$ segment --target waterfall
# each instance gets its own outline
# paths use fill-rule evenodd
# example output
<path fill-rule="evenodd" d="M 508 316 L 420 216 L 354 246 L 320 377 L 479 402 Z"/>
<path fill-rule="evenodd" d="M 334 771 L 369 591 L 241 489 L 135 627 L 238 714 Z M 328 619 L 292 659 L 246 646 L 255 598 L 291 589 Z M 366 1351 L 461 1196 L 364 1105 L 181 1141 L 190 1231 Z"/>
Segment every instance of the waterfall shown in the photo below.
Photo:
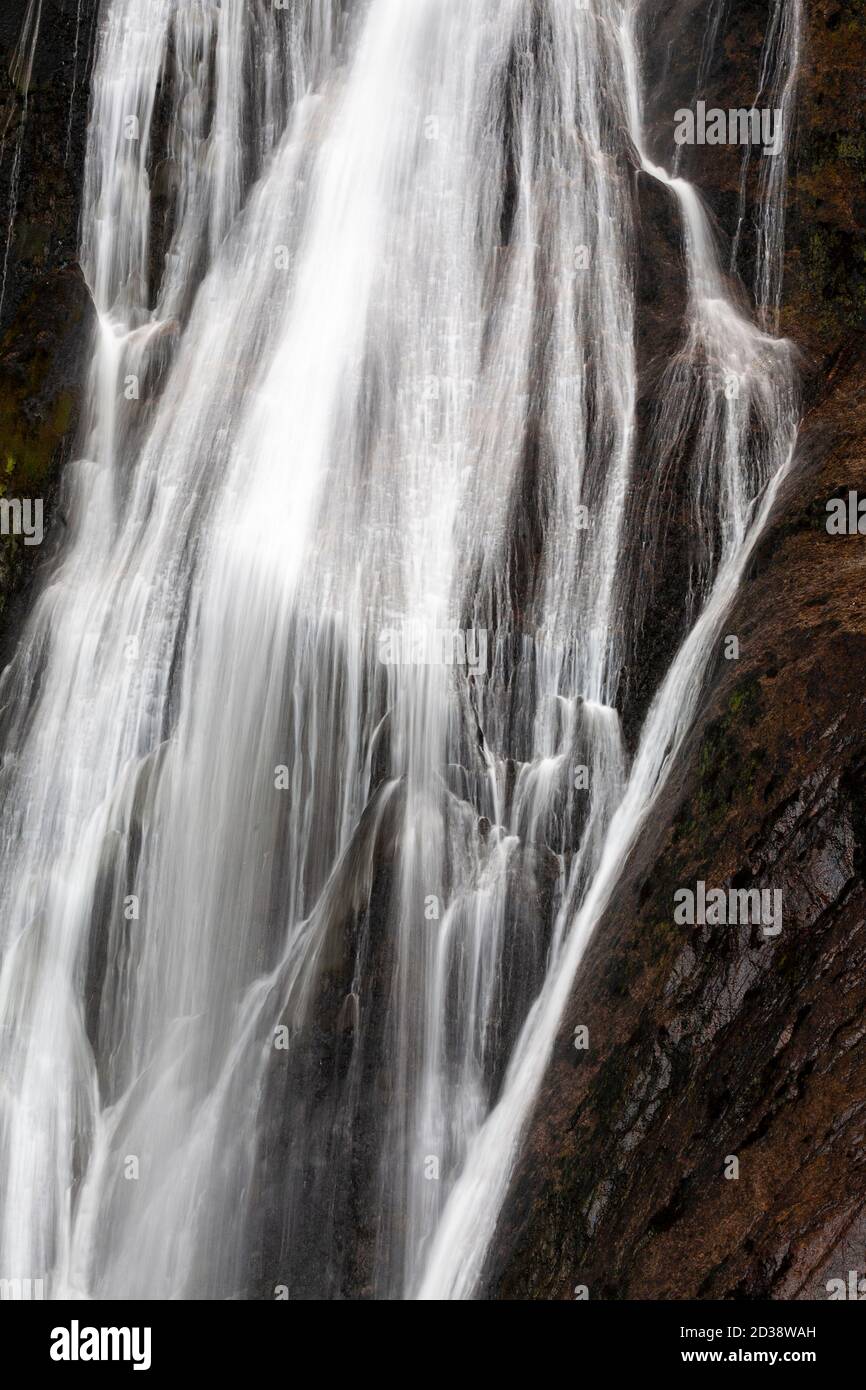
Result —
<path fill-rule="evenodd" d="M 438 1227 L 420 1291 L 421 1299 L 466 1298 L 474 1292 L 518 1152 L 519 1142 L 552 1049 L 562 1012 L 591 933 L 613 894 L 622 866 L 634 845 L 697 712 L 706 673 L 749 558 L 769 516 L 780 484 L 792 462 L 798 423 L 796 381 L 791 344 L 768 336 L 744 318 L 726 293 L 710 224 L 698 194 L 684 179 L 671 177 L 647 157 L 642 130 L 642 84 L 635 32 L 635 8 L 625 7 L 618 23 L 629 125 L 642 168 L 673 190 L 681 212 L 689 283 L 688 342 L 660 390 L 659 438 L 682 439 L 688 428 L 697 432 L 699 463 L 694 485 L 697 521 L 709 529 L 715 516 L 720 534 L 715 571 L 702 581 L 702 606 L 651 705 L 623 796 L 612 816 L 598 867 L 517 1042 L 503 1092 L 474 1141 Z M 782 215 L 774 199 L 767 198 L 762 209 L 765 257 L 773 256 Z M 779 286 L 779 277 L 759 268 L 758 284 Z M 783 196 L 784 180 L 775 180 L 776 198 Z"/>
<path fill-rule="evenodd" d="M 50 1297 L 139 1298 L 310 1297 L 453 1298 L 477 1293 L 491 1236 L 580 958 L 696 714 L 727 613 L 793 453 L 798 405 L 791 345 L 768 331 L 778 296 L 784 174 L 762 185 L 756 326 L 733 299 L 699 192 L 646 155 L 638 16 L 629 0 L 584 8 L 568 0 L 304 0 L 281 9 L 263 0 L 102 0 L 87 147 L 80 257 L 97 315 L 80 455 L 63 480 L 67 536 L 0 684 L 4 755 L 0 781 L 0 1273 L 46 1279 Z M 686 340 L 664 377 L 652 438 L 655 468 L 687 467 L 694 528 L 708 539 L 689 585 L 681 642 L 630 756 L 618 713 L 633 645 L 633 516 L 638 386 L 634 290 L 634 163 L 677 200 L 689 277 Z M 779 20 L 762 85 L 783 84 L 790 123 L 799 27 Z"/>

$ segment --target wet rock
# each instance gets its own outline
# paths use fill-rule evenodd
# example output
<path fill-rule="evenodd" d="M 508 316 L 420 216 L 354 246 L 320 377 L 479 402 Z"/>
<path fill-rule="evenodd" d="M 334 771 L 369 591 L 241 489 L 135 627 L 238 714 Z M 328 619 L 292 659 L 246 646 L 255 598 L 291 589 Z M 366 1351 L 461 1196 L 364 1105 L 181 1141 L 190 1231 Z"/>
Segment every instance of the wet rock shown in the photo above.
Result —
<path fill-rule="evenodd" d="M 805 31 L 798 83 L 797 117 L 789 163 L 785 265 L 781 330 L 805 350 L 817 392 L 822 389 L 823 373 L 852 336 L 861 334 L 866 317 L 866 262 L 863 251 L 866 216 L 866 142 L 863 73 L 866 68 L 866 4 L 861 0 L 811 0 L 803 6 Z M 676 151 L 673 136 L 675 111 L 694 107 L 699 98 L 722 110 L 762 104 L 757 88 L 762 44 L 774 9 L 773 0 L 737 0 L 737 4 L 708 6 L 701 0 L 665 0 L 643 8 L 649 140 L 652 157 L 672 169 Z M 752 212 L 763 158 L 757 153 L 744 160 L 740 146 L 682 147 L 679 170 L 697 186 L 713 212 L 720 236 L 728 247 L 739 233 L 738 269 L 747 288 L 753 287 L 755 253 L 755 221 Z M 741 220 L 740 188 L 745 170 L 746 216 Z M 719 25 L 710 42 L 707 37 L 716 15 Z"/>
<path fill-rule="evenodd" d="M 22 610 L 21 596 L 51 547 L 51 538 L 63 521 L 57 504 L 59 473 L 71 454 L 79 422 L 88 359 L 87 346 L 93 327 L 92 303 L 77 263 L 78 229 L 82 189 L 89 73 L 97 0 L 43 0 L 32 78 L 26 99 L 8 73 L 27 7 L 26 0 L 8 0 L 0 20 L 0 132 L 4 132 L 0 162 L 0 257 L 6 261 L 5 289 L 0 317 L 0 495 L 43 500 L 47 541 L 41 546 L 25 547 L 20 536 L 0 536 L 0 643 L 5 654 L 13 643 Z"/>
<path fill-rule="evenodd" d="M 490 1260 L 486 1294 L 500 1298 L 570 1298 L 579 1282 L 600 1298 L 823 1298 L 828 1272 L 860 1267 L 850 1254 L 866 1187 L 866 889 L 862 878 L 866 843 L 866 609 L 863 538 L 832 537 L 811 521 L 842 470 L 853 486 L 866 486 L 866 413 L 855 373 L 807 421 L 801 464 L 728 626 L 741 635 L 741 659 L 719 665 L 713 689 L 650 832 L 633 856 L 615 904 L 600 923 L 572 997 Z M 772 940 L 747 927 L 681 928 L 672 922 L 673 891 L 701 879 L 721 886 L 782 888 L 784 930 Z M 591 1045 L 580 1068 L 573 1066 L 570 1042 L 576 1020 L 588 1026 Z M 729 1157 L 739 1160 L 739 1178 L 724 1176 Z"/>

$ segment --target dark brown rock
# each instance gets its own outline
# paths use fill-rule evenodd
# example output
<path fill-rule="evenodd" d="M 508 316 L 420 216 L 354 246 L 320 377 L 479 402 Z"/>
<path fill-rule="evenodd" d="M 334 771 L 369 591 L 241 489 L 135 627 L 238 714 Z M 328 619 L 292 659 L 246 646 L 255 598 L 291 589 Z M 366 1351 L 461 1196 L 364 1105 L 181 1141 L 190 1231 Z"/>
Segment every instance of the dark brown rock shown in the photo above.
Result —
<path fill-rule="evenodd" d="M 23 597 L 62 520 L 57 502 L 60 471 L 71 454 L 79 422 L 88 360 L 87 346 L 93 325 L 92 303 L 77 262 L 90 61 L 97 4 L 92 0 L 43 0 L 32 78 L 26 97 L 10 76 L 10 67 L 27 7 L 26 0 L 8 0 L 0 20 L 0 265 L 6 261 L 5 291 L 0 319 L 0 496 L 43 499 L 46 543 L 25 547 L 21 537 L 0 537 L 0 645 L 5 652 L 14 643 Z"/>
<path fill-rule="evenodd" d="M 597 929 L 565 1019 L 490 1263 L 488 1297 L 567 1299 L 583 1283 L 594 1298 L 789 1298 L 822 1296 L 825 1280 L 863 1261 L 861 1217 L 866 1184 L 866 895 L 862 878 L 866 848 L 866 599 L 862 582 L 866 537 L 829 537 L 824 504 L 842 482 L 866 492 L 866 416 L 858 370 L 837 381 L 833 395 L 807 422 L 799 467 L 729 623 L 742 642 L 739 662 L 719 662 L 714 688 L 651 828 L 629 864 L 617 901 Z M 748 928 L 676 926 L 672 893 L 700 879 L 711 885 L 783 889 L 784 930 L 771 940 Z M 577 1023 L 589 1025 L 591 1051 L 577 1054 L 570 1041 Z M 739 1180 L 723 1177 L 727 1155 L 740 1159 Z"/>

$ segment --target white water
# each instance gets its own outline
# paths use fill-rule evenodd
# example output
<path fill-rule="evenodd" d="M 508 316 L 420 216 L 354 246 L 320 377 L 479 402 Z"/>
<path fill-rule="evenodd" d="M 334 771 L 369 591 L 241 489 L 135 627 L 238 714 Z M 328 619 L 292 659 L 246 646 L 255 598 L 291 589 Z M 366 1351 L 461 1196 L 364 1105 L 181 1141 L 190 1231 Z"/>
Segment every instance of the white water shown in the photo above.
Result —
<path fill-rule="evenodd" d="M 594 928 L 610 900 L 623 867 L 693 721 L 704 686 L 705 673 L 723 635 L 723 624 L 753 549 L 771 511 L 779 485 L 792 460 L 797 428 L 797 398 L 789 344 L 771 339 L 745 320 L 726 295 L 711 229 L 697 192 L 683 179 L 670 177 L 647 157 L 643 138 L 641 79 L 633 9 L 625 9 L 619 26 L 630 130 L 644 170 L 668 186 L 677 197 L 682 218 L 689 284 L 689 335 L 683 356 L 703 389 L 697 432 L 708 467 L 695 486 L 698 520 L 710 524 L 703 514 L 709 492 L 718 517 L 720 536 L 717 570 L 699 614 L 651 706 L 624 794 L 611 820 L 597 871 L 517 1043 L 503 1094 L 474 1142 L 441 1219 L 420 1290 L 421 1299 L 467 1298 L 475 1291 L 519 1149 L 519 1142 L 544 1073 L 574 977 Z M 663 431 L 675 440 L 695 408 L 682 362 L 671 375 L 669 396 L 662 413 Z M 763 210 L 774 230 L 765 236 L 765 253 L 774 252 L 782 214 L 775 201 Z M 754 451 L 755 428 L 765 431 L 762 450 Z M 776 185 L 780 198 L 784 192 L 784 180 Z M 724 387 L 736 382 L 733 397 Z"/>
<path fill-rule="evenodd" d="M 644 155 L 639 51 L 631 11 L 613 3 L 601 16 L 550 0 L 540 21 L 525 0 L 382 0 L 351 9 L 317 0 L 282 11 L 246 0 L 104 0 L 92 98 L 81 259 L 98 314 L 83 457 L 67 479 L 70 537 L 1 687 L 4 723 L 0 969 L 0 1273 L 48 1278 L 52 1297 L 214 1297 L 262 1295 L 284 1282 L 293 1296 L 468 1297 L 475 1291 L 515 1157 L 582 952 L 696 711 L 724 618 L 794 447 L 796 405 L 789 348 L 755 328 L 731 302 L 699 196 Z M 693 582 L 688 635 L 654 701 L 630 769 L 616 710 L 629 643 L 627 563 L 637 390 L 631 149 L 679 201 L 689 273 L 688 340 L 666 383 L 659 439 L 695 431 L 694 522 L 713 541 Z M 473 681 L 463 666 L 381 664 L 381 632 L 451 626 L 487 632 L 490 675 Z M 153 181 L 170 208 L 171 242 L 152 246 Z M 782 184 L 766 191 L 767 249 L 778 246 Z M 171 71 L 170 122 L 160 128 L 159 86 Z M 575 764 L 589 767 L 590 793 L 574 789 Z M 552 903 L 549 933 L 537 904 L 546 890 Z"/>

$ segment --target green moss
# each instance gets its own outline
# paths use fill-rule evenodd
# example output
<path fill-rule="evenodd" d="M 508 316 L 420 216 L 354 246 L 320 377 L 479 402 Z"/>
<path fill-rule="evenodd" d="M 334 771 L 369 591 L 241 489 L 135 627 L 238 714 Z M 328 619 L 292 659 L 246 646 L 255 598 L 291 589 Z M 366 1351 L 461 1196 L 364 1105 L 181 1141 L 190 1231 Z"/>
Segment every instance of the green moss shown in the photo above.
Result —
<path fill-rule="evenodd" d="M 861 167 L 866 167 L 866 134 L 862 133 L 848 132 L 839 136 L 836 143 L 836 151 L 839 158 Z"/>
<path fill-rule="evenodd" d="M 755 723 L 760 712 L 761 699 L 759 678 L 754 674 L 741 684 L 730 696 L 727 714 L 716 720 L 707 728 L 698 758 L 699 786 L 696 799 L 698 824 L 716 824 L 722 820 L 733 802 L 745 795 L 751 795 L 763 758 L 762 750 L 754 749 L 744 758 L 738 731 Z"/>
<path fill-rule="evenodd" d="M 657 920 L 653 925 L 651 931 L 651 957 L 653 964 L 656 964 L 670 953 L 679 951 L 682 944 L 682 928 L 674 925 L 670 920 Z"/>
<path fill-rule="evenodd" d="M 1 488 L 3 493 L 8 491 L 21 496 L 38 495 L 53 483 L 57 451 L 73 425 L 76 401 L 71 391 L 60 392 L 42 413 L 35 409 L 29 383 L 13 386 L 8 377 L 0 382 L 0 441 L 5 459 Z"/>
<path fill-rule="evenodd" d="M 729 710 L 731 715 L 738 715 L 750 725 L 755 722 L 760 711 L 761 694 L 759 676 L 751 675 L 733 692 L 729 701 Z"/>
<path fill-rule="evenodd" d="M 800 282 L 800 297 L 808 303 L 809 311 L 822 334 L 834 338 L 840 329 L 861 329 L 866 309 L 866 250 L 861 239 L 852 237 L 837 228 L 813 226 L 807 236 L 803 252 L 797 264 L 797 277 Z"/>

